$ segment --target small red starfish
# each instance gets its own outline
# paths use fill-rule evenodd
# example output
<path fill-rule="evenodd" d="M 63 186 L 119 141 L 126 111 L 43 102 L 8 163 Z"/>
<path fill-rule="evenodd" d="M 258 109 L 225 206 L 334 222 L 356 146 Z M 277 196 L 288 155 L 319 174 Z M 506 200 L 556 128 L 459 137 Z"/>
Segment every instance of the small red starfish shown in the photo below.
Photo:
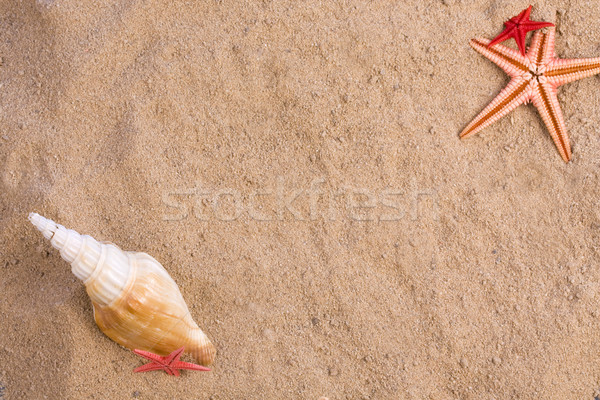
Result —
<path fill-rule="evenodd" d="M 142 372 L 158 370 L 163 370 L 170 375 L 180 376 L 179 369 L 183 369 L 203 371 L 210 371 L 209 368 L 199 365 L 179 360 L 184 350 L 183 346 L 166 356 L 162 356 L 146 351 L 135 349 L 134 353 L 152 361 L 151 363 L 148 363 L 134 369 L 134 372 Z"/>
<path fill-rule="evenodd" d="M 540 21 L 531 21 L 529 18 L 532 8 L 531 4 L 527 9 L 523 10 L 519 15 L 513 17 L 504 23 L 505 29 L 487 45 L 489 47 L 506 40 L 510 38 L 514 38 L 522 55 L 525 55 L 525 37 L 528 32 L 546 27 L 554 26 L 554 24 Z"/>

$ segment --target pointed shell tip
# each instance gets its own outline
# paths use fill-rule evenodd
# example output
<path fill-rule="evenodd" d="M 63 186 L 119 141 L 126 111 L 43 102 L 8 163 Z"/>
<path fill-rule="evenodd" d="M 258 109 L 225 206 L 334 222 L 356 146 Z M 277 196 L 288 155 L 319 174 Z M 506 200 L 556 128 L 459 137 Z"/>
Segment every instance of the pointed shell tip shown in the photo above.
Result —
<path fill-rule="evenodd" d="M 37 227 L 39 223 L 39 221 L 40 215 L 36 213 L 32 212 L 30 212 L 28 218 L 28 219 L 33 225 Z"/>
<path fill-rule="evenodd" d="M 52 221 L 36 213 L 33 212 L 29 214 L 29 221 L 43 234 L 46 239 L 50 240 L 58 228 L 58 225 Z"/>
<path fill-rule="evenodd" d="M 40 215 L 34 212 L 31 212 L 28 217 L 29 221 L 37 228 L 41 230 L 42 230 L 42 226 L 43 226 L 46 219 Z"/>

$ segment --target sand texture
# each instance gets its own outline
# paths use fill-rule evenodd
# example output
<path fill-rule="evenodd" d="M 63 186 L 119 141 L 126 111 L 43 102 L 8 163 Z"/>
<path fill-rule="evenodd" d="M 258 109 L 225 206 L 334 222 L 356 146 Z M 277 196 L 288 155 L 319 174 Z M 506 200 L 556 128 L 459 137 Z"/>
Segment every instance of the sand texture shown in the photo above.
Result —
<path fill-rule="evenodd" d="M 600 76 L 562 86 L 558 94 L 574 150 L 572 163 L 564 164 L 534 106 L 522 106 L 475 137 L 461 141 L 457 135 L 509 81 L 503 71 L 469 47 L 469 38 L 497 36 L 504 22 L 530 4 L 515 0 L 299 1 L 146 1 L 0 0 L 0 399 L 320 399 L 563 399 L 593 399 L 600 387 L 600 206 Z M 212 372 L 184 371 L 179 379 L 160 372 L 132 374 L 144 360 L 110 340 L 96 327 L 86 290 L 59 255 L 26 218 L 33 210 L 67 227 L 130 250 L 144 251 L 160 261 L 178 284 L 196 322 L 215 343 L 218 353 Z M 600 57 L 600 8 L 596 0 L 533 1 L 532 19 L 557 23 L 556 52 L 562 58 Z"/>

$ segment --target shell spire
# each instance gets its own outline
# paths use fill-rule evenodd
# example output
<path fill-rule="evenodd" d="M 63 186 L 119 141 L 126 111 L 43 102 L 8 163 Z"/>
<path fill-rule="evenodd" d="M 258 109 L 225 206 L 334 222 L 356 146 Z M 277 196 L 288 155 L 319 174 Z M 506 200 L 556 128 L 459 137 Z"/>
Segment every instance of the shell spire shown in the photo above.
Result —
<path fill-rule="evenodd" d="M 216 352 L 214 346 L 192 318 L 177 285 L 158 261 L 145 253 L 124 251 L 115 245 L 99 242 L 90 236 L 80 234 L 36 213 L 30 213 L 29 220 L 60 253 L 63 259 L 71 264 L 72 272 L 85 284 L 87 292 L 94 306 L 94 317 L 98 326 L 105 334 L 118 343 L 131 349 L 138 349 L 156 352 L 165 355 L 182 346 L 201 364 L 208 365 L 213 362 Z"/>

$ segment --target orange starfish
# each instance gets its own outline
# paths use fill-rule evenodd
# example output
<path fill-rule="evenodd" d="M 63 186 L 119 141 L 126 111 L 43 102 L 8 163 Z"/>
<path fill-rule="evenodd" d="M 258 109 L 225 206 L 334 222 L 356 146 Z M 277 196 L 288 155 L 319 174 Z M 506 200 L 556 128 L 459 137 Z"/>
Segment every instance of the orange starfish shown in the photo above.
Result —
<path fill-rule="evenodd" d="M 554 49 L 555 28 L 550 28 L 547 33 L 536 32 L 533 37 L 531 45 L 526 55 L 522 56 L 518 51 L 499 44 L 488 48 L 489 39 L 473 39 L 470 43 L 473 48 L 504 70 L 512 78 L 508 84 L 498 95 L 460 134 L 461 139 L 473 135 L 509 113 L 519 105 L 530 102 L 537 108 L 561 156 L 566 163 L 571 159 L 571 149 L 561 109 L 557 97 L 557 88 L 561 85 L 600 73 L 600 58 L 568 59 L 558 59 L 555 54 Z"/>
<path fill-rule="evenodd" d="M 162 356 L 146 351 L 135 349 L 134 353 L 152 361 L 151 363 L 148 363 L 134 369 L 134 372 L 142 372 L 158 370 L 163 370 L 170 375 L 180 376 L 179 369 L 183 369 L 205 371 L 210 371 L 210 369 L 196 364 L 180 361 L 179 359 L 184 350 L 183 346 L 166 356 Z"/>

